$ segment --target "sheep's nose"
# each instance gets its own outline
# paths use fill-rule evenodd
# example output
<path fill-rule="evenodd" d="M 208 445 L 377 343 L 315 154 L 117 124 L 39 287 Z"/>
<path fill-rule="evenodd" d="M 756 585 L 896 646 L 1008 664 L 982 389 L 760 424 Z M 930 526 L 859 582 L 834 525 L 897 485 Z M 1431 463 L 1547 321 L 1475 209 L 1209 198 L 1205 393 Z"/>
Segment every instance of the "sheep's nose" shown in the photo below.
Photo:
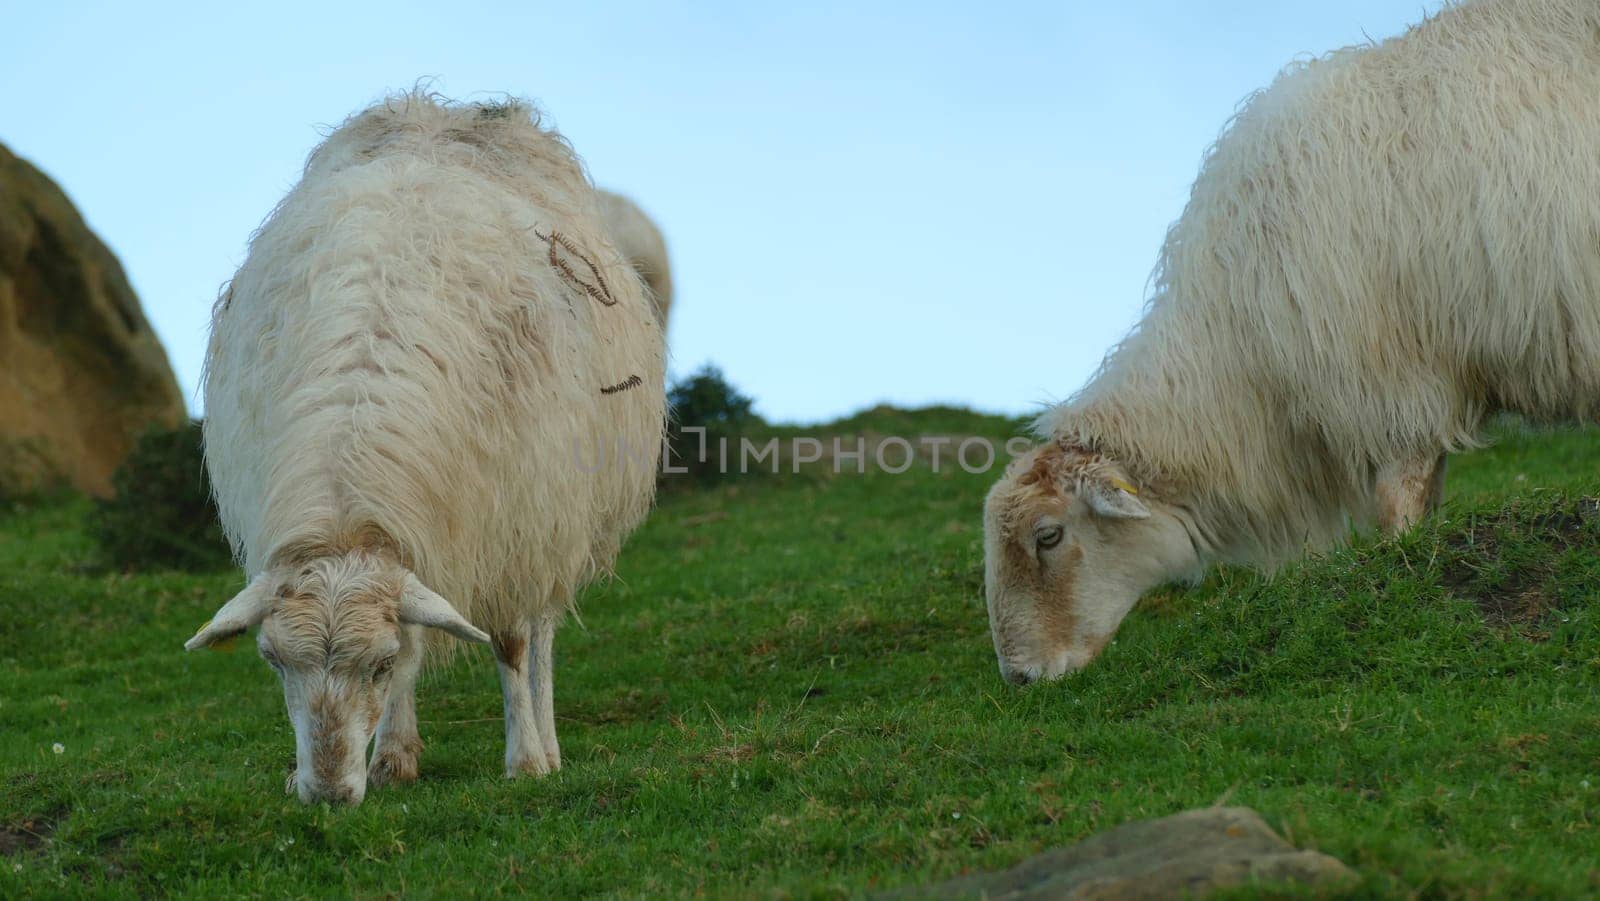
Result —
<path fill-rule="evenodd" d="M 361 802 L 365 792 L 347 783 L 342 783 L 330 786 L 318 785 L 312 786 L 302 782 L 302 788 L 299 794 L 303 803 L 310 804 L 320 802 L 336 805 L 354 806 Z"/>
<path fill-rule="evenodd" d="M 1021 686 L 1025 686 L 1037 680 L 1038 676 L 1034 673 L 1025 668 L 1010 668 L 1002 671 L 1004 679 L 1011 684 Z"/>
<path fill-rule="evenodd" d="M 319 793 L 315 799 L 334 805 L 353 806 L 360 803 L 362 797 L 353 789 L 342 785 Z"/>

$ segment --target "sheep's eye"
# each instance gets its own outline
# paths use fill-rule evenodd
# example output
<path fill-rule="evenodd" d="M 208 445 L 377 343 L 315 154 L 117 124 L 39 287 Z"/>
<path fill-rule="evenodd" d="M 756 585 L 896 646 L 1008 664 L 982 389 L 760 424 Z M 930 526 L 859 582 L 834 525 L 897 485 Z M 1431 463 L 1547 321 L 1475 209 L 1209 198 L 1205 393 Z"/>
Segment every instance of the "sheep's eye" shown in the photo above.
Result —
<path fill-rule="evenodd" d="M 1058 526 L 1053 526 L 1036 532 L 1036 542 L 1039 549 L 1043 550 L 1053 548 L 1061 542 L 1064 534 L 1062 527 Z"/>
<path fill-rule="evenodd" d="M 384 659 L 378 663 L 374 670 L 372 679 L 376 680 L 380 680 L 387 677 L 390 673 L 395 662 L 395 657 L 391 656 Z"/>

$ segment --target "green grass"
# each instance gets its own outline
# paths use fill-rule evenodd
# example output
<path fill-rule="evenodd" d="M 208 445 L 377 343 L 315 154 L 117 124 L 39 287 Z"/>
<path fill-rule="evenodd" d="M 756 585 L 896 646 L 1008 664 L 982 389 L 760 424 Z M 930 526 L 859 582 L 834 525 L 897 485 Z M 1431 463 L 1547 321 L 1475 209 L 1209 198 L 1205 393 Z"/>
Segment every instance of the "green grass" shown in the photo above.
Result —
<path fill-rule="evenodd" d="M 1447 508 L 1399 542 L 1366 540 L 1268 579 L 1235 569 L 1149 599 L 1092 668 L 1061 682 L 1014 690 L 998 679 L 981 598 L 981 497 L 994 476 L 916 467 L 904 475 L 765 477 L 668 497 L 624 552 L 617 580 L 593 589 L 557 644 L 557 708 L 566 768 L 545 780 L 504 781 L 498 685 L 487 653 L 477 649 L 425 677 L 419 699 L 426 750 L 419 783 L 375 790 L 358 809 L 306 808 L 282 793 L 293 745 L 275 680 L 251 650 L 184 654 L 180 644 L 240 583 L 236 573 L 108 575 L 90 571 L 85 502 L 56 500 L 0 511 L 0 894 L 389 894 L 850 895 L 997 867 L 1123 822 L 1224 800 L 1256 808 L 1297 844 L 1335 854 L 1361 873 L 1360 894 L 1572 896 L 1600 892 L 1600 517 L 1584 498 L 1600 493 L 1600 434 L 1528 432 L 1501 426 L 1496 447 L 1453 460 Z M 925 427 L 903 410 L 852 420 L 842 430 L 1006 434 L 1012 421 L 936 410 Z"/>

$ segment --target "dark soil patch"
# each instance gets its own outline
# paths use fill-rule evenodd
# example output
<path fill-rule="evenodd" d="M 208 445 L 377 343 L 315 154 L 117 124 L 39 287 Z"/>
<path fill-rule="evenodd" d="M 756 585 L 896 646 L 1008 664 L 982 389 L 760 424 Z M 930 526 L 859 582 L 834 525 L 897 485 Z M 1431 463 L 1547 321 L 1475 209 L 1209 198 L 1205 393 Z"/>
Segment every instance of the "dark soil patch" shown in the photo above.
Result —
<path fill-rule="evenodd" d="M 75 877 L 85 886 L 93 886 L 107 882 L 113 882 L 140 876 L 142 871 L 138 864 L 127 860 L 125 846 L 130 830 L 122 830 L 99 838 L 95 842 L 94 853 L 75 856 L 62 862 L 62 873 Z"/>
<path fill-rule="evenodd" d="M 126 830 L 109 834 L 100 838 L 96 844 L 96 852 L 104 864 L 106 876 L 111 879 L 125 878 L 131 870 L 137 870 L 137 866 L 125 862 L 125 844 L 132 830 Z"/>
<path fill-rule="evenodd" d="M 1558 559 L 1572 548 L 1592 548 L 1600 552 L 1600 499 L 1582 498 L 1554 510 L 1532 511 L 1514 506 L 1494 514 L 1474 518 L 1462 530 L 1445 538 L 1441 582 L 1454 594 L 1475 603 L 1487 623 L 1501 627 L 1526 627 L 1540 622 L 1560 607 L 1561 599 L 1554 583 Z M 1534 631 L 1528 637 L 1548 637 Z"/>
<path fill-rule="evenodd" d="M 1540 621 L 1555 605 L 1553 600 L 1540 586 L 1530 586 L 1515 594 L 1492 592 L 1471 596 L 1487 622 L 1498 626 L 1529 625 Z"/>
<path fill-rule="evenodd" d="M 35 851 L 47 841 L 67 812 L 66 807 L 59 807 L 42 814 L 37 815 L 0 827 L 0 856 L 13 856 Z"/>

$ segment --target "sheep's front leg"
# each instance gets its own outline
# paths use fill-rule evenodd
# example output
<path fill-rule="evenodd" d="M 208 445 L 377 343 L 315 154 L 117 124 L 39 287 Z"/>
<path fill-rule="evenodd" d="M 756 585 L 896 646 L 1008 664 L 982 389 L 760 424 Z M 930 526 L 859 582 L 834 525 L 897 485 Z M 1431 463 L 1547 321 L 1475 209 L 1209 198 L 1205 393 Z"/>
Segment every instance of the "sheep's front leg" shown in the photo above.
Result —
<path fill-rule="evenodd" d="M 538 725 L 533 693 L 533 656 L 530 645 L 533 630 L 525 623 L 515 628 L 494 634 L 492 638 L 503 693 L 506 740 L 505 769 L 508 778 L 524 774 L 545 775 L 550 768 Z"/>
<path fill-rule="evenodd" d="M 368 775 L 369 780 L 375 787 L 390 782 L 408 782 L 417 779 L 419 757 L 423 747 L 418 730 L 415 701 L 415 688 L 424 657 L 423 626 L 406 625 L 401 629 L 401 648 L 393 668 L 387 703 L 377 726 L 374 748 Z"/>
<path fill-rule="evenodd" d="M 1426 503 L 1426 512 L 1430 514 L 1437 511 L 1442 503 L 1446 473 L 1447 457 L 1442 454 L 1437 458 L 1430 481 L 1429 490 Z"/>
<path fill-rule="evenodd" d="M 558 770 L 561 765 L 553 708 L 553 637 L 560 620 L 558 614 L 540 617 L 534 624 L 532 650 L 533 664 L 529 680 L 537 721 L 537 726 L 550 772 Z"/>
<path fill-rule="evenodd" d="M 1414 458 L 1385 465 L 1378 472 L 1376 483 L 1379 526 L 1385 534 L 1393 535 L 1408 529 L 1424 516 L 1437 509 L 1442 499 L 1446 460 L 1444 454 L 1436 457 Z"/>

